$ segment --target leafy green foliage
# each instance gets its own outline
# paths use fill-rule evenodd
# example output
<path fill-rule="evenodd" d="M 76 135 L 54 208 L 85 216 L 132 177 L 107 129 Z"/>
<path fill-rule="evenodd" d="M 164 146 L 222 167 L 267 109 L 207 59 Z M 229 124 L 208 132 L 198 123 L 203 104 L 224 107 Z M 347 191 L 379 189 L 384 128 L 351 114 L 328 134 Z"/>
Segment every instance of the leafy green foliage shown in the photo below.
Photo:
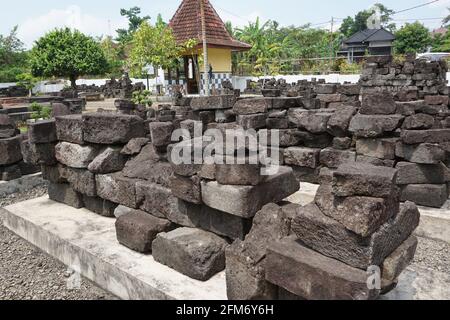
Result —
<path fill-rule="evenodd" d="M 116 39 L 119 43 L 124 44 L 128 44 L 132 40 L 134 33 L 138 30 L 142 23 L 152 19 L 148 16 L 140 17 L 141 9 L 138 7 L 133 7 L 127 10 L 122 8 L 120 12 L 121 16 L 128 17 L 129 25 L 128 29 L 120 29 L 116 30 L 118 35 Z"/>
<path fill-rule="evenodd" d="M 43 106 L 35 102 L 33 102 L 30 107 L 31 111 L 33 112 L 31 116 L 31 118 L 35 120 L 44 119 L 50 119 L 52 110 L 51 108 L 47 106 Z"/>
<path fill-rule="evenodd" d="M 123 47 L 119 44 L 113 41 L 112 37 L 108 36 L 103 39 L 100 43 L 100 45 L 103 51 L 108 64 L 108 68 L 107 72 L 110 77 L 119 77 L 123 74 L 123 70 L 125 66 L 124 59 L 125 61 L 125 53 Z"/>
<path fill-rule="evenodd" d="M 418 22 L 413 23 L 407 23 L 395 33 L 396 39 L 395 44 L 394 42 L 396 53 L 400 54 L 425 52 L 432 43 L 432 39 L 429 31 L 425 26 Z"/>
<path fill-rule="evenodd" d="M 30 57 L 31 69 L 34 76 L 47 77 L 66 77 L 70 79 L 72 87 L 75 87 L 75 82 L 78 77 L 84 75 L 94 75 L 103 74 L 108 68 L 108 63 L 103 50 L 99 44 L 92 38 L 83 34 L 78 31 L 73 31 L 68 28 L 63 29 L 56 29 L 38 40 L 31 51 Z"/>
<path fill-rule="evenodd" d="M 15 82 L 18 75 L 27 71 L 28 67 L 28 63 L 27 61 L 28 55 L 24 50 L 22 41 L 17 37 L 17 26 L 15 26 L 7 36 L 0 35 L 0 82 Z"/>
<path fill-rule="evenodd" d="M 140 90 L 138 91 L 134 91 L 132 95 L 132 101 L 136 104 L 140 105 L 144 105 L 148 107 L 151 107 L 153 103 L 153 102 L 150 97 L 151 97 L 151 92 L 147 90 Z"/>
<path fill-rule="evenodd" d="M 29 96 L 33 95 L 32 94 L 32 90 L 36 85 L 39 81 L 40 80 L 32 75 L 33 74 L 27 73 L 21 73 L 23 74 L 19 74 L 16 78 L 18 87 L 19 86 L 21 86 L 25 88 L 29 91 Z"/>
<path fill-rule="evenodd" d="M 437 34 L 433 37 L 432 50 L 434 52 L 450 52 L 450 32 L 447 32 L 447 33 L 443 35 L 441 34 Z"/>

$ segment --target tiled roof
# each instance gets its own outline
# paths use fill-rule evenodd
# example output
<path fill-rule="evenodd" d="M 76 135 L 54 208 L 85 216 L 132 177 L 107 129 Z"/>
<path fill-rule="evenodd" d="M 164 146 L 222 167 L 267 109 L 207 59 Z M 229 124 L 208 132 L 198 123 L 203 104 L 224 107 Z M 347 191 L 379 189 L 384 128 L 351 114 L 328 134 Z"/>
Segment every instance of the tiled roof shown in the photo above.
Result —
<path fill-rule="evenodd" d="M 391 41 L 395 40 L 395 36 L 390 32 L 384 29 L 367 29 L 356 33 L 346 40 L 344 42 L 347 44 L 357 43 L 361 43 L 377 41 Z"/>
<path fill-rule="evenodd" d="M 201 43 L 202 39 L 201 18 L 200 1 L 204 1 L 204 5 L 206 29 L 206 37 L 208 46 L 224 47 L 233 49 L 234 50 L 246 50 L 251 48 L 251 45 L 233 39 L 228 32 L 223 22 L 208 0 L 183 0 L 169 24 L 172 29 L 177 42 L 182 43 L 190 39 L 197 39 Z"/>

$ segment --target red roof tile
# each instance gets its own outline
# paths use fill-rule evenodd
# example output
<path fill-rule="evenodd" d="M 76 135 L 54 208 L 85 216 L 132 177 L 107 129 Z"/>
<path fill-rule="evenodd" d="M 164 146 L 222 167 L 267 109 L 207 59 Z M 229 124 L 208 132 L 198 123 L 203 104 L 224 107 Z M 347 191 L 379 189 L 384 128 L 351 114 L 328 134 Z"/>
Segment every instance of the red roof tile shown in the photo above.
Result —
<path fill-rule="evenodd" d="M 251 48 L 250 45 L 236 40 L 231 37 L 226 28 L 225 25 L 215 10 L 208 0 L 183 0 L 169 24 L 172 29 L 177 42 L 182 43 L 190 39 L 197 39 L 201 43 L 202 39 L 201 18 L 200 1 L 204 1 L 204 5 L 206 29 L 206 35 L 208 46 L 213 46 L 229 48 L 236 50 L 247 50 Z"/>

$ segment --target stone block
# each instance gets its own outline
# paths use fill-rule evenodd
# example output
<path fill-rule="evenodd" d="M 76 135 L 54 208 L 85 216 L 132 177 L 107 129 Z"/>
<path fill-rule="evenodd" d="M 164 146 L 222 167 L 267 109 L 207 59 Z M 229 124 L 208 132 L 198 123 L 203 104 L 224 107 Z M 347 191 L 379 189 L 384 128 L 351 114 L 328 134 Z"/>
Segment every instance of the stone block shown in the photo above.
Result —
<path fill-rule="evenodd" d="M 224 156 L 220 164 L 216 162 L 215 169 L 216 167 L 215 177 L 218 183 L 224 185 L 249 185 L 254 186 L 259 184 L 264 181 L 267 176 L 263 176 L 261 173 L 262 168 L 260 163 L 252 164 L 258 161 L 252 161 L 252 159 L 248 157 L 244 157 Z"/>
<path fill-rule="evenodd" d="M 125 147 L 121 150 L 121 154 L 126 155 L 133 156 L 139 154 L 144 146 L 148 144 L 151 140 L 147 138 L 134 138 L 129 141 Z"/>
<path fill-rule="evenodd" d="M 202 193 L 201 180 L 198 176 L 186 177 L 180 176 L 175 174 L 170 177 L 170 189 L 172 190 L 172 194 L 176 197 L 185 201 L 197 204 L 202 204 Z"/>
<path fill-rule="evenodd" d="M 82 194 L 76 191 L 68 184 L 58 184 L 50 182 L 48 188 L 48 193 L 50 200 L 57 201 L 55 202 L 63 203 L 67 205 L 78 209 L 83 208 L 84 204 L 83 203 Z"/>
<path fill-rule="evenodd" d="M 55 148 L 55 144 L 51 143 L 46 143 L 48 144 L 31 144 L 31 151 L 35 156 L 38 164 L 52 166 L 57 164 L 56 153 Z"/>
<path fill-rule="evenodd" d="M 69 167 L 76 168 L 88 168 L 89 164 L 96 158 L 100 151 L 99 146 L 85 145 L 81 145 L 65 142 L 61 142 L 56 145 L 55 150 L 55 155 L 57 160 L 61 163 Z"/>
<path fill-rule="evenodd" d="M 225 249 L 228 244 L 223 238 L 211 233 L 197 229 L 187 228 L 180 228 L 167 233 L 162 233 L 157 236 L 152 246 L 152 254 L 155 260 L 191 278 L 201 281 L 206 281 L 225 268 Z"/>
<path fill-rule="evenodd" d="M 352 144 L 352 139 L 349 137 L 337 137 L 333 139 L 332 147 L 333 149 L 342 150 L 347 150 L 351 148 Z"/>
<path fill-rule="evenodd" d="M 268 118 L 266 121 L 266 127 L 269 129 L 288 129 L 289 127 L 289 122 L 287 118 L 287 117 L 285 118 Z"/>
<path fill-rule="evenodd" d="M 424 106 L 424 102 L 423 100 L 419 100 L 420 101 L 418 101 L 396 102 L 396 113 L 399 114 L 406 116 L 410 116 L 413 115 L 420 110 Z"/>
<path fill-rule="evenodd" d="M 67 183 L 67 181 L 63 176 L 63 165 L 59 164 L 54 166 L 41 165 L 41 170 L 43 179 L 58 184 L 63 183 Z"/>
<path fill-rule="evenodd" d="M 238 115 L 237 118 L 237 123 L 241 126 L 246 130 L 253 129 L 261 129 L 265 127 L 267 118 L 267 113 L 261 113 L 257 114 L 243 115 Z"/>
<path fill-rule="evenodd" d="M 314 88 L 315 93 L 318 94 L 335 94 L 337 91 L 337 85 L 335 84 L 317 84 Z"/>
<path fill-rule="evenodd" d="M 88 166 L 88 170 L 94 173 L 101 174 L 106 174 L 120 171 L 124 168 L 126 160 L 124 156 L 121 153 L 122 147 L 117 147 L 111 146 L 101 151 L 93 160 Z"/>
<path fill-rule="evenodd" d="M 321 111 L 317 110 L 312 111 L 303 109 L 290 109 L 288 112 L 288 118 L 290 123 L 300 128 L 308 131 L 312 133 L 323 133 L 327 132 L 327 124 L 333 113 L 326 109 Z"/>
<path fill-rule="evenodd" d="M 421 164 L 437 164 L 445 160 L 445 152 L 439 145 L 435 144 L 429 144 L 409 145 L 399 142 L 396 146 L 396 156 L 404 159 L 411 162 Z"/>
<path fill-rule="evenodd" d="M 325 166 L 329 168 L 337 168 L 343 164 L 356 162 L 356 152 L 348 150 L 339 150 L 331 148 L 327 148 L 320 151 L 320 163 Z"/>
<path fill-rule="evenodd" d="M 168 220 L 160 219 L 141 211 L 135 210 L 130 213 L 119 217 L 116 222 L 116 233 L 118 242 L 123 245 L 135 251 L 143 253 L 148 253 L 152 251 L 152 244 L 158 234 L 169 230 L 172 228 L 172 224 Z"/>
<path fill-rule="evenodd" d="M 200 97 L 196 97 L 192 98 L 190 107 L 195 111 L 211 110 L 226 109 L 232 109 L 236 101 L 236 97 L 233 95 L 217 95 L 219 96 Z"/>
<path fill-rule="evenodd" d="M 425 114 L 416 114 L 410 116 L 406 118 L 403 124 L 402 128 L 408 130 L 425 130 L 430 129 L 434 126 L 435 122 L 435 120 L 433 116 Z"/>
<path fill-rule="evenodd" d="M 122 216 L 130 213 L 136 210 L 122 205 L 118 205 L 116 209 L 114 211 L 114 215 L 117 219 L 118 218 Z"/>
<path fill-rule="evenodd" d="M 304 182 L 314 184 L 319 184 L 320 178 L 320 170 L 321 168 L 319 167 L 315 169 L 304 167 L 298 167 L 294 166 L 292 167 L 294 174 L 294 175 L 299 182 Z"/>
<path fill-rule="evenodd" d="M 280 167 L 278 174 L 268 177 L 266 181 L 256 186 L 240 186 L 222 185 L 216 182 L 202 182 L 202 198 L 204 203 L 208 206 L 215 209 L 245 218 L 251 218 L 265 205 L 272 202 L 276 203 L 281 201 L 299 190 L 299 184 L 295 177 L 292 169 L 287 167 Z"/>
<path fill-rule="evenodd" d="M 353 117 L 350 123 L 349 130 L 358 137 L 367 138 L 375 138 L 394 131 L 401 126 L 402 122 L 404 118 L 402 115 L 366 115 L 358 114 Z"/>
<path fill-rule="evenodd" d="M 118 204 L 121 204 L 134 209 L 138 208 L 136 193 L 136 184 L 137 180 L 125 177 L 120 173 L 113 173 L 115 174 L 101 175 L 96 175 L 96 187 L 97 195 L 102 198 Z"/>
<path fill-rule="evenodd" d="M 131 139 L 145 136 L 144 126 L 144 122 L 140 117 L 136 116 L 111 113 L 92 113 L 83 115 L 83 137 L 84 141 L 99 144 L 127 144 Z"/>
<path fill-rule="evenodd" d="M 83 201 L 85 208 L 93 212 L 105 217 L 111 217 L 111 218 L 115 217 L 114 212 L 118 205 L 114 203 L 104 199 L 97 197 L 92 197 L 85 195 L 83 195 Z"/>
<path fill-rule="evenodd" d="M 359 269 L 367 270 L 369 266 L 381 266 L 386 257 L 390 255 L 407 239 L 408 239 L 419 224 L 420 214 L 415 204 L 407 201 L 406 203 L 401 205 L 399 214 L 385 224 L 376 232 L 369 237 L 364 238 L 348 230 L 341 224 L 333 219 L 326 216 L 321 211 L 314 203 L 303 207 L 297 206 L 296 215 L 292 222 L 292 230 L 301 242 L 309 248 L 329 257 L 337 260 Z"/>
<path fill-rule="evenodd" d="M 322 102 L 325 103 L 329 103 L 338 102 L 342 101 L 342 97 L 343 98 L 341 94 L 318 94 L 316 98 Z"/>
<path fill-rule="evenodd" d="M 348 130 L 350 122 L 357 111 L 356 107 L 349 106 L 345 106 L 338 109 L 330 118 L 327 124 L 327 132 L 334 136 L 339 137 L 344 137 L 348 135 Z"/>
<path fill-rule="evenodd" d="M 268 248 L 266 263 L 266 279 L 270 282 L 308 300 L 368 300 L 375 299 L 378 295 L 380 291 L 368 289 L 367 282 L 368 278 L 365 271 L 354 268 L 336 260 L 332 259 L 305 247 L 299 243 L 294 238 L 290 237 L 273 244 Z"/>
<path fill-rule="evenodd" d="M 435 129 L 431 130 L 403 130 L 401 133 L 401 137 L 402 141 L 406 144 L 411 144 L 409 145 L 416 144 L 427 143 L 436 144 L 448 142 L 450 141 L 450 129 Z"/>
<path fill-rule="evenodd" d="M 23 140 L 20 145 L 23 158 L 24 162 L 28 163 L 29 164 L 36 164 L 38 163 L 38 159 L 36 154 L 33 151 L 31 144 L 29 140 Z"/>
<path fill-rule="evenodd" d="M 83 122 L 82 115 L 69 115 L 67 116 L 62 116 L 56 117 L 56 128 L 57 140 L 64 141 L 77 144 L 84 144 L 83 135 Z"/>
<path fill-rule="evenodd" d="M 320 149 L 303 148 L 297 147 L 291 147 L 285 149 L 284 154 L 284 160 L 285 164 L 290 165 L 310 168 L 314 169 L 319 166 L 320 153 Z"/>
<path fill-rule="evenodd" d="M 21 177 L 22 177 L 22 173 L 20 169 L 19 165 L 9 165 L 11 166 L 1 167 L 0 168 L 0 180 L 3 181 L 10 181 L 18 179 Z"/>
<path fill-rule="evenodd" d="M 368 164 L 376 166 L 381 166 L 393 168 L 395 165 L 395 160 L 389 160 L 381 159 L 373 157 L 361 155 L 357 155 L 356 162 Z"/>
<path fill-rule="evenodd" d="M 332 185 L 333 187 L 333 194 L 340 197 L 355 196 L 360 196 L 386 198 L 391 197 L 396 188 L 395 186 L 397 174 L 397 170 L 391 168 L 375 166 L 359 163 L 341 165 L 334 173 Z"/>
<path fill-rule="evenodd" d="M 413 260 L 418 244 L 418 240 L 416 236 L 411 236 L 404 242 L 390 255 L 384 260 L 382 267 L 382 277 L 383 281 L 390 282 L 394 282 Z"/>
<path fill-rule="evenodd" d="M 444 96 L 436 95 L 430 96 L 432 95 L 428 95 L 426 96 L 425 97 L 425 103 L 429 105 L 448 105 L 449 103 L 449 96 Z"/>
<path fill-rule="evenodd" d="M 89 171 L 84 169 L 78 169 L 67 167 L 60 166 L 59 169 L 62 178 L 69 182 L 72 188 L 79 193 L 93 197 L 97 195 L 96 190 L 96 186 L 95 175 Z"/>
<path fill-rule="evenodd" d="M 396 166 L 398 173 L 396 182 L 398 185 L 419 184 L 445 184 L 448 180 L 448 169 L 443 163 L 427 165 L 425 164 L 418 164 L 407 162 L 399 162 Z"/>
<path fill-rule="evenodd" d="M 299 108 L 304 107 L 303 103 L 303 99 L 300 97 L 278 97 L 273 99 L 272 100 L 272 109 L 277 109 L 275 110 L 282 109 Z"/>
<path fill-rule="evenodd" d="M 445 204 L 448 199 L 449 194 L 448 191 L 447 184 L 409 184 L 411 185 L 402 186 L 401 191 L 401 201 L 414 201 L 418 205 L 435 208 L 441 208 Z"/>
<path fill-rule="evenodd" d="M 38 143 L 52 143 L 57 141 L 56 130 L 55 120 L 43 120 L 32 123 L 28 124 L 28 135 L 31 143 L 35 144 Z"/>
<path fill-rule="evenodd" d="M 339 86 L 338 85 L 337 92 L 344 95 L 360 95 L 361 86 L 358 84 L 343 84 Z"/>
<path fill-rule="evenodd" d="M 0 165 L 8 165 L 13 164 L 22 160 L 21 145 L 21 140 L 20 136 L 16 136 L 16 137 L 4 139 L 0 139 Z"/>
<path fill-rule="evenodd" d="M 326 133 L 318 134 L 313 134 L 309 132 L 301 131 L 296 131 L 298 132 L 294 132 L 296 138 L 299 140 L 297 144 L 301 144 L 309 148 L 325 148 L 329 147 L 332 143 L 333 138 L 330 134 Z"/>
<path fill-rule="evenodd" d="M 356 151 L 358 155 L 363 155 L 376 158 L 382 159 L 395 160 L 395 155 L 396 145 L 399 140 L 398 138 L 383 138 L 381 139 L 357 139 L 356 144 Z"/>
<path fill-rule="evenodd" d="M 272 107 L 272 99 L 268 98 L 252 98 L 248 99 L 242 99 L 237 101 L 234 106 L 233 111 L 238 115 L 247 115 L 263 113 L 267 113 Z"/>
<path fill-rule="evenodd" d="M 359 113 L 367 115 L 388 115 L 396 113 L 396 106 L 393 95 L 388 92 L 379 92 L 377 93 L 367 94 L 363 94 L 361 107 Z"/>
<path fill-rule="evenodd" d="M 172 142 L 172 134 L 175 128 L 171 122 L 152 122 L 154 123 L 150 123 L 150 129 L 152 140 L 153 145 L 156 147 L 165 147 L 171 144 Z"/>

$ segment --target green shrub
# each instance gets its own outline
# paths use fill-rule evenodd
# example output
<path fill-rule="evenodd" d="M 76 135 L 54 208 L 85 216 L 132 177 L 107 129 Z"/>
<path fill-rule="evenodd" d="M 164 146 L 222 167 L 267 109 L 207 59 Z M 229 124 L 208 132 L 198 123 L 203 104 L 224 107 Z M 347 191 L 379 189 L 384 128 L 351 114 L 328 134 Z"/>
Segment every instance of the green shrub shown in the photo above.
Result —
<path fill-rule="evenodd" d="M 135 104 L 144 105 L 148 107 L 151 107 L 153 103 L 150 97 L 151 95 L 150 91 L 148 90 L 144 90 L 140 91 L 137 91 L 133 92 L 132 96 L 132 100 Z"/>

